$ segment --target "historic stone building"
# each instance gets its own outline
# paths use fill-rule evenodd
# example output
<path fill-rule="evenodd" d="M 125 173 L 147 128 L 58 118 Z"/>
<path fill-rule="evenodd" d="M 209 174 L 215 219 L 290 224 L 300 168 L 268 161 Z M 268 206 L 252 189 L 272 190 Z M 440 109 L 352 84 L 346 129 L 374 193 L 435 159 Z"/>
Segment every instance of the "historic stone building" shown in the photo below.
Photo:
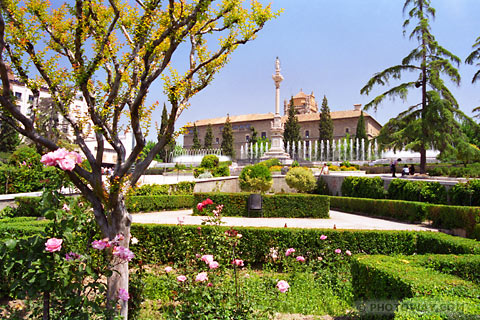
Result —
<path fill-rule="evenodd" d="M 267 113 L 265 114 L 230 115 L 230 121 L 232 125 L 236 153 L 236 157 L 240 158 L 240 150 L 241 146 L 250 141 L 252 126 L 258 133 L 258 137 L 271 138 L 271 124 L 274 118 L 274 113 Z M 300 133 L 303 140 L 307 141 L 307 145 L 319 140 L 319 122 L 320 114 L 318 111 L 318 106 L 313 92 L 309 95 L 301 91 L 293 97 L 294 104 L 301 129 Z M 347 134 L 355 135 L 357 123 L 361 113 L 361 104 L 355 104 L 353 110 L 337 111 L 332 111 L 331 116 L 334 127 L 334 139 L 344 138 Z M 220 148 L 222 136 L 222 130 L 226 121 L 226 117 L 206 119 L 195 121 L 200 142 L 203 145 L 206 129 L 209 124 L 213 127 L 213 148 Z M 370 139 L 377 136 L 382 126 L 372 116 L 365 112 L 363 112 L 365 120 L 366 131 Z M 193 144 L 193 124 L 184 136 L 184 148 L 190 149 Z M 284 114 L 286 114 L 288 109 L 289 101 L 284 100 Z M 282 123 L 285 123 L 287 119 L 287 114 L 282 117 Z"/>

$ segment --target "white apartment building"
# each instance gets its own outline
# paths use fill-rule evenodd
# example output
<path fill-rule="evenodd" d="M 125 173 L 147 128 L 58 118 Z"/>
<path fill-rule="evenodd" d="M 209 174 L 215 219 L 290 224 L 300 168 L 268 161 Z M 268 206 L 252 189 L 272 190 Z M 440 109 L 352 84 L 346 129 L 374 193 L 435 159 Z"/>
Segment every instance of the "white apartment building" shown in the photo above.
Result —
<path fill-rule="evenodd" d="M 12 75 L 10 77 L 10 82 L 12 86 L 12 91 L 17 100 L 17 104 L 20 108 L 22 113 L 26 115 L 30 114 L 32 110 L 33 94 L 27 87 Z M 81 94 L 78 94 L 75 99 L 70 109 L 76 116 L 86 117 L 87 113 L 87 105 Z M 117 154 L 109 144 L 105 141 L 105 148 L 102 161 L 105 166 L 113 165 L 117 159 Z M 89 149 L 95 154 L 97 143 L 94 132 L 91 129 L 92 124 L 91 122 L 87 124 L 85 141 Z M 61 126 L 60 130 L 68 136 L 73 144 L 75 139 L 73 133 L 73 131 L 66 120 L 59 114 L 59 126 Z M 126 157 L 132 152 L 133 136 L 131 132 L 121 135 L 121 140 L 126 150 Z M 47 99 L 51 96 L 47 90 L 40 90 L 40 99 Z"/>

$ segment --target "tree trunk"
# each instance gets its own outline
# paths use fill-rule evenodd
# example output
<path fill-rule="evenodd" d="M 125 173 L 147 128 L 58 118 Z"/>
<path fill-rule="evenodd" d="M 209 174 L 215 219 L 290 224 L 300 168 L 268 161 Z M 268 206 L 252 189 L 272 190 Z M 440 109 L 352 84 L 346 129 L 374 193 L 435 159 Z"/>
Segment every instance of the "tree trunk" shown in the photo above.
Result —
<path fill-rule="evenodd" d="M 422 147 L 420 150 L 420 172 L 421 174 L 425 174 L 426 172 L 426 151 L 425 147 Z"/>
<path fill-rule="evenodd" d="M 107 294 L 107 299 L 108 307 L 115 309 L 118 303 L 120 306 L 120 314 L 124 319 L 128 319 L 128 301 L 124 301 L 118 298 L 119 289 L 124 289 L 128 291 L 129 287 L 129 272 L 128 261 L 123 260 L 116 256 L 112 256 L 111 265 L 110 269 L 113 273 L 107 280 L 108 291 Z M 120 195 L 120 198 L 112 212 L 109 238 L 112 240 L 117 234 L 124 234 L 124 239 L 118 243 L 125 248 L 129 248 L 130 238 L 131 215 L 126 210 L 124 197 Z"/>

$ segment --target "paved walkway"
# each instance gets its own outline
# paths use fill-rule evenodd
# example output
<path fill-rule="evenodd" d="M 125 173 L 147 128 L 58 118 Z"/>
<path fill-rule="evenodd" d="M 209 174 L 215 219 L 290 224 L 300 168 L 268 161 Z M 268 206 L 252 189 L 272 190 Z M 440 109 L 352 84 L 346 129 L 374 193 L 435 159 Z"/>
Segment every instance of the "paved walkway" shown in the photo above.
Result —
<path fill-rule="evenodd" d="M 330 210 L 330 219 L 294 218 L 255 218 L 233 217 L 223 217 L 222 221 L 226 222 L 224 226 L 275 227 L 283 227 L 285 226 L 295 228 L 312 228 L 331 229 L 335 227 L 337 229 L 358 229 L 381 230 L 404 230 L 427 231 L 437 231 L 437 229 L 427 227 L 422 225 L 403 223 L 351 214 Z M 134 223 L 173 224 L 178 224 L 179 219 L 183 219 L 183 223 L 189 225 L 200 225 L 205 216 L 192 216 L 192 209 L 188 210 L 170 211 L 148 213 L 132 214 Z"/>

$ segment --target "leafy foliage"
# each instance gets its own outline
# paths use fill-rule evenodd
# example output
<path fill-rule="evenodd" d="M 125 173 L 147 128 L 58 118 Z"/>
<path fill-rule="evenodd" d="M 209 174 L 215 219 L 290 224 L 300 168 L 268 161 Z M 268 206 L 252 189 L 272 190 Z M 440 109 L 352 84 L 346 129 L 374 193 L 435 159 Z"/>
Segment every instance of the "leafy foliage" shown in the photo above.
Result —
<path fill-rule="evenodd" d="M 219 160 L 218 156 L 214 155 L 207 155 L 202 158 L 202 160 L 200 166 L 201 167 L 208 169 L 212 169 L 218 166 L 219 164 Z"/>
<path fill-rule="evenodd" d="M 297 190 L 300 192 L 307 193 L 315 189 L 316 183 L 315 177 L 310 169 L 302 167 L 298 167 L 292 168 L 287 172 L 285 179 L 286 182 L 289 187 Z"/>
<path fill-rule="evenodd" d="M 253 165 L 249 165 L 243 168 L 240 174 L 239 178 L 240 188 L 242 191 L 259 192 L 265 193 L 272 187 L 273 183 L 272 175 L 266 165 L 260 164 Z"/>
<path fill-rule="evenodd" d="M 375 199 L 385 199 L 384 181 L 379 177 L 371 178 L 363 177 L 359 177 L 349 176 L 344 179 L 341 187 L 342 195 L 346 197 L 372 198 Z"/>
<path fill-rule="evenodd" d="M 0 141 L 2 142 L 0 145 L 0 152 L 8 153 L 12 153 L 17 147 L 20 143 L 19 133 L 6 121 L 0 117 Z M 0 113 L 4 113 L 1 110 Z"/>
<path fill-rule="evenodd" d="M 447 192 L 445 186 L 444 186 L 437 182 L 411 181 L 409 180 L 395 179 L 390 182 L 388 189 L 388 198 L 390 199 L 412 201 L 426 202 L 438 204 L 447 204 Z"/>

